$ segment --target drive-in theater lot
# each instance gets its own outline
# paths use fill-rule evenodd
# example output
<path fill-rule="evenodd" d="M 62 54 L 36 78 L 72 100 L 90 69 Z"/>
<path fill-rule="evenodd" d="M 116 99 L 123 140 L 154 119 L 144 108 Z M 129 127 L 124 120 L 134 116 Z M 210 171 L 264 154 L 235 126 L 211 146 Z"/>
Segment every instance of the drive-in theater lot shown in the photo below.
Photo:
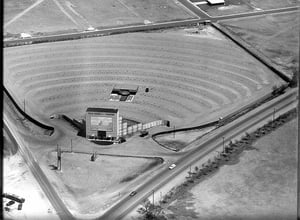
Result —
<path fill-rule="evenodd" d="M 62 168 L 64 172 L 58 174 L 48 167 L 56 162 L 49 162 L 49 153 L 55 151 L 57 143 L 64 148 L 69 149 L 70 139 L 74 139 L 74 149 L 89 152 L 96 148 L 98 153 L 116 152 L 120 147 L 126 155 L 126 148 L 134 147 L 140 149 L 135 152 L 128 151 L 127 154 L 155 156 L 167 151 L 149 140 L 147 145 L 135 145 L 141 138 L 137 136 L 132 137 L 125 143 L 118 146 L 103 147 L 87 142 L 83 137 L 76 137 L 76 132 L 69 128 L 58 119 L 49 119 L 52 114 L 64 114 L 71 118 L 79 120 L 84 119 L 85 111 L 89 106 L 118 108 L 122 117 L 141 122 L 147 122 L 159 119 L 169 120 L 173 126 L 180 127 L 200 124 L 210 119 L 213 120 L 239 106 L 246 105 L 249 101 L 253 101 L 271 91 L 273 86 L 282 83 L 281 79 L 274 74 L 268 69 L 209 26 L 208 28 L 197 34 L 194 29 L 174 29 L 161 32 L 139 33 L 134 33 L 71 41 L 67 41 L 8 48 L 4 50 L 6 71 L 4 78 L 4 83 L 16 100 L 21 104 L 25 98 L 27 113 L 47 124 L 53 125 L 57 130 L 52 137 L 40 137 L 37 142 L 34 138 L 28 139 L 30 148 L 37 158 L 43 170 L 50 178 L 70 209 L 80 213 L 93 213 L 103 207 L 99 200 L 103 202 L 113 199 L 115 195 L 114 189 L 106 189 L 106 195 L 100 194 L 95 190 L 105 187 L 107 183 L 96 180 L 102 176 L 101 172 L 93 172 L 90 182 L 95 191 L 91 190 L 84 194 L 88 199 L 83 201 L 98 208 L 88 209 L 79 209 L 82 199 L 81 189 L 68 181 L 59 182 L 70 174 L 72 180 L 78 184 L 81 177 L 75 170 L 84 168 L 83 163 L 89 163 L 90 173 L 98 163 L 90 163 L 87 156 L 81 156 L 87 159 L 76 160 L 76 167 L 67 154 L 63 155 Z M 122 84 L 139 86 L 139 90 L 133 103 L 110 102 L 108 98 L 113 87 Z M 112 160 L 112 169 L 123 169 L 125 164 Z M 102 172 L 112 173 L 110 166 L 102 166 Z M 146 166 L 146 160 L 136 167 Z M 144 93 L 147 87 L 151 88 L 150 93 Z M 124 179 L 129 174 L 121 171 Z M 149 148 L 143 152 L 143 147 Z M 64 184 L 65 190 L 60 187 Z M 125 181 L 124 186 L 129 184 Z"/>
<path fill-rule="evenodd" d="M 271 93 L 273 89 L 285 83 L 279 76 L 211 25 L 196 25 L 141 32 L 126 33 L 81 39 L 42 43 L 3 48 L 3 84 L 20 108 L 37 121 L 54 128 L 53 134 L 46 129 L 38 126 L 22 116 L 16 109 L 8 98 L 4 97 L 4 112 L 23 143 L 30 151 L 55 190 L 69 211 L 79 219 L 93 218 L 98 217 L 114 204 L 129 196 L 133 190 L 163 169 L 167 168 L 183 155 L 185 146 L 201 136 L 211 131 L 214 127 L 184 132 L 171 133 L 154 138 L 150 137 L 157 132 L 196 126 L 215 121 Z M 90 27 L 98 29 L 165 22 L 197 18 L 195 14 L 191 12 L 177 1 L 169 0 L 162 1 L 116 0 L 92 1 L 88 4 L 81 0 L 23 1 L 5 1 L 4 26 L 4 38 L 9 39 L 17 39 L 22 32 L 38 36 L 86 31 Z M 149 129 L 149 135 L 141 138 L 138 133 L 127 136 L 124 143 L 108 145 L 100 145 L 89 141 L 83 136 L 78 135 L 78 130 L 61 116 L 83 122 L 88 107 L 103 108 L 118 108 L 121 118 L 132 123 L 146 123 L 158 120 L 169 120 L 170 127 L 160 126 Z M 246 20 L 226 20 L 220 23 L 246 40 L 258 48 L 271 53 L 271 57 L 276 64 L 282 67 L 292 76 L 293 70 L 297 69 L 297 53 L 292 49 L 299 43 L 292 40 L 285 48 L 288 52 L 284 53 L 285 57 L 278 57 L 273 53 L 282 50 L 279 46 L 272 50 L 259 46 L 278 38 L 277 32 L 272 32 L 272 37 L 261 36 L 259 32 L 252 31 Z M 192 201 L 196 212 L 208 211 L 207 219 L 214 215 L 209 206 L 205 207 L 200 192 L 208 196 L 202 186 L 207 186 L 212 194 L 210 205 L 216 197 L 229 198 L 228 192 L 221 191 L 222 186 L 230 187 L 232 183 L 224 180 L 216 185 L 218 175 L 229 174 L 240 164 L 235 164 L 228 168 L 220 169 L 216 175 L 187 192 L 197 198 Z M 16 164 L 22 164 L 14 146 L 6 141 L 4 149 L 14 148 L 14 153 L 5 154 L 6 184 L 14 185 L 16 181 L 32 181 L 22 166 L 21 180 L 9 173 Z M 242 7 L 242 12 L 254 11 L 256 6 L 265 9 L 270 5 L 252 1 L 240 1 L 242 6 L 217 9 L 218 6 L 207 12 L 212 15 L 227 15 Z M 139 88 L 132 102 L 118 102 L 109 100 L 112 89 L 121 87 Z M 58 218 L 53 208 L 42 192 L 32 198 L 19 190 L 20 196 L 28 197 L 28 201 L 41 199 L 44 205 L 40 212 L 49 212 L 42 217 Z M 242 154 L 239 174 L 258 156 L 257 162 L 264 161 L 264 157 L 253 151 Z M 283 21 L 277 16 L 269 15 L 267 22 L 261 18 L 260 26 L 270 26 L 269 21 L 279 19 L 278 25 L 285 26 L 296 16 L 295 12 Z M 167 208 L 171 217 L 177 215 L 174 206 L 181 206 L 187 202 L 186 198 L 180 198 Z M 62 159 L 61 170 L 57 170 L 57 148 L 62 150 Z M 239 199 L 228 214 L 237 213 Z M 294 6 L 284 1 L 283 6 L 276 1 L 277 7 Z M 233 180 L 244 181 L 243 177 L 231 175 Z M 274 153 L 274 157 L 279 155 L 266 147 L 260 149 Z M 218 205 L 223 209 L 227 204 L 218 201 Z M 91 161 L 92 153 L 97 154 L 96 161 Z M 243 196 L 249 192 L 243 191 L 234 195 Z M 293 159 L 287 156 L 286 160 L 293 160 L 289 165 L 294 166 Z M 264 173 L 255 166 L 258 175 Z M 261 181 L 260 177 L 254 177 L 253 181 Z M 295 39 L 294 32 L 287 37 Z M 288 125 L 295 128 L 295 121 Z M 24 202 L 24 211 L 29 209 Z M 284 135 L 283 131 L 278 131 L 278 135 Z M 30 190 L 41 191 L 38 187 Z M 265 145 L 258 141 L 256 145 Z M 268 164 L 272 169 L 276 165 Z M 262 191 L 265 186 L 258 186 Z M 15 215 L 11 212 L 7 217 Z M 249 24 L 256 23 L 249 20 Z M 251 178 L 245 174 L 241 176 Z M 218 215 L 224 214 L 221 210 Z M 284 41 L 284 36 L 279 40 Z M 291 134 L 291 139 L 296 137 Z"/>

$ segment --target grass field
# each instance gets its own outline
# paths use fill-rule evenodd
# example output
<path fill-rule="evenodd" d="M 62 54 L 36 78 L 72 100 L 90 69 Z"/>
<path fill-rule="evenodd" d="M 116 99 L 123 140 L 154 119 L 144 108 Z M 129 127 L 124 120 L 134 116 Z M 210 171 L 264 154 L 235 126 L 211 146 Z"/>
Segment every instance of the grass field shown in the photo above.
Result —
<path fill-rule="evenodd" d="M 198 6 L 199 7 L 211 16 L 218 16 L 243 13 L 261 10 L 264 10 L 280 8 L 290 7 L 299 5 L 299 0 L 226 0 L 226 5 L 221 5 L 211 6 L 207 4 L 203 4 Z"/>
<path fill-rule="evenodd" d="M 186 194 L 172 203 L 167 210 L 170 219 L 202 219 L 206 220 L 219 219 L 225 220 L 238 219 L 261 219 L 274 220 L 284 219 L 289 220 L 296 219 L 297 201 L 297 138 L 298 134 L 297 129 L 297 119 L 295 119 L 254 143 L 252 150 L 243 152 L 237 164 L 221 167 L 219 171 L 193 188 Z"/>
<path fill-rule="evenodd" d="M 221 24 L 231 30 L 239 36 L 271 59 L 274 63 L 280 67 L 290 75 L 298 73 L 299 65 L 299 29 L 300 21 L 298 12 L 294 12 L 290 13 L 261 16 L 253 18 L 225 21 L 224 20 Z"/>
<path fill-rule="evenodd" d="M 4 3 L 4 37 L 14 34 L 29 33 L 34 36 L 54 34 L 75 32 L 87 30 L 90 27 L 98 28 L 122 26 L 126 25 L 163 22 L 164 21 L 179 20 L 197 17 L 178 2 L 174 0 L 153 0 L 149 1 L 131 0 L 89 0 L 88 2 L 81 0 L 37 0 L 33 1 L 7 0 Z"/>

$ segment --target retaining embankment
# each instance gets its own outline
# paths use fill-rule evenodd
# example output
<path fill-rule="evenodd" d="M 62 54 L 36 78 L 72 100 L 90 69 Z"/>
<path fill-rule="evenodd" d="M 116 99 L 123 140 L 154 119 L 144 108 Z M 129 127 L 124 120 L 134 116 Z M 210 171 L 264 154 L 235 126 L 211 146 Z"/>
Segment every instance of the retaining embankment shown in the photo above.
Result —
<path fill-rule="evenodd" d="M 47 133 L 50 137 L 54 132 L 54 128 L 50 126 L 44 124 L 40 122 L 33 118 L 21 109 L 20 107 L 15 101 L 3 84 L 2 89 L 3 87 L 3 95 L 8 97 L 8 98 L 13 104 L 17 111 L 25 118 L 32 123 L 41 128 L 46 130 L 45 133 L 46 135 Z"/>

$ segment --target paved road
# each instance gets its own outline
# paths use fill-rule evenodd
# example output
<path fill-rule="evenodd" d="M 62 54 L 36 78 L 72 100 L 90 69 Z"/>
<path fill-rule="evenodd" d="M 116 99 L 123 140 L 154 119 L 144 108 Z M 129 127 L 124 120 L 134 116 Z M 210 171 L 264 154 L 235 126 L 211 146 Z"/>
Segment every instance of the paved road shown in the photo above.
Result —
<path fill-rule="evenodd" d="M 111 28 L 104 29 L 96 31 L 77 33 L 65 34 L 44 36 L 42 37 L 34 37 L 27 39 L 9 40 L 3 41 L 3 46 L 6 47 L 10 45 L 12 46 L 17 44 L 34 43 L 48 42 L 57 41 L 77 39 L 104 35 L 124 33 L 130 32 L 145 31 L 153 30 L 157 29 L 170 28 L 180 26 L 185 26 L 200 23 L 204 23 L 208 20 L 215 22 L 221 20 L 237 18 L 255 16 L 273 13 L 278 13 L 283 12 L 294 11 L 299 10 L 300 7 L 292 7 L 276 9 L 267 10 L 252 12 L 243 13 L 232 15 L 213 17 L 208 16 L 207 14 L 186 0 L 179 0 L 180 2 L 199 16 L 199 18 L 176 21 L 165 22 L 153 24 L 145 25 L 144 24 L 131 26 Z"/>
<path fill-rule="evenodd" d="M 117 220 L 121 219 L 152 194 L 153 190 L 155 191 L 170 181 L 179 174 L 188 170 L 189 166 L 202 158 L 209 153 L 214 151 L 221 146 L 223 141 L 222 137 L 225 137 L 225 142 L 233 139 L 237 136 L 243 134 L 259 123 L 266 122 L 272 118 L 274 107 L 278 113 L 282 111 L 296 107 L 297 103 L 297 90 L 292 91 L 252 111 L 248 114 L 225 126 L 218 129 L 213 133 L 193 144 L 195 146 L 187 146 L 193 150 L 188 152 L 176 162 L 176 166 L 173 170 L 169 170 L 167 167 L 153 177 L 147 182 L 136 189 L 137 193 L 134 197 L 129 196 L 116 204 L 102 216 L 98 220 L 113 219 Z"/>
<path fill-rule="evenodd" d="M 14 130 L 4 112 L 3 115 L 4 128 L 11 140 L 15 146 L 18 146 L 19 151 L 32 173 L 53 206 L 61 220 L 68 220 L 73 219 L 73 217 L 54 189 L 46 176 L 29 150 L 18 136 L 18 135 Z M 39 208 L 37 207 L 32 207 L 35 208 Z"/>
<path fill-rule="evenodd" d="M 248 17 L 255 16 L 264 15 L 268 14 L 281 13 L 294 11 L 298 11 L 300 8 L 300 7 L 294 6 L 296 7 L 291 7 L 276 9 L 264 10 L 252 12 L 242 13 L 231 15 L 227 15 L 221 16 L 211 17 L 211 21 L 213 21 L 213 22 L 222 20 L 238 18 Z"/>
<path fill-rule="evenodd" d="M 210 18 L 210 16 L 202 10 L 189 1 L 187 0 L 176 0 L 179 2 L 195 14 L 200 18 L 203 20 Z"/>

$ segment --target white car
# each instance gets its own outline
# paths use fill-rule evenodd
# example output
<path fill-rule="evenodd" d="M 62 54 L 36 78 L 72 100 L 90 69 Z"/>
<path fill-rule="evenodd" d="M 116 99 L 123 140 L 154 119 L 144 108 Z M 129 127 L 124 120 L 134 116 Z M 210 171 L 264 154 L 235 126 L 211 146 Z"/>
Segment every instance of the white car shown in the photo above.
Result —
<path fill-rule="evenodd" d="M 176 166 L 176 164 L 173 164 L 169 166 L 170 171 L 171 170 L 175 168 Z"/>

